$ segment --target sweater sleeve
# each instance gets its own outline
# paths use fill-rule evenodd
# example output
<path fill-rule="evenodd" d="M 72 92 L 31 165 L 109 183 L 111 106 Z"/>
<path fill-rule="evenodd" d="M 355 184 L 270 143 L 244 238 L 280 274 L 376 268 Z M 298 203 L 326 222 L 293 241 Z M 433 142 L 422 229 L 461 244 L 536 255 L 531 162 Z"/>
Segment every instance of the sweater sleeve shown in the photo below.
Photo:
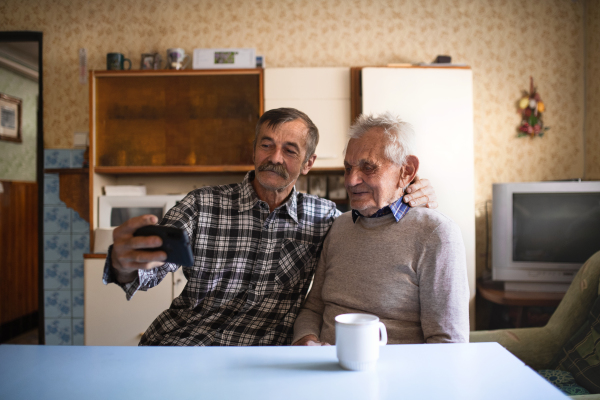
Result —
<path fill-rule="evenodd" d="M 304 304 L 295 322 L 294 327 L 293 343 L 305 336 L 312 334 L 319 338 L 323 322 L 323 315 L 325 306 L 322 297 L 322 290 L 327 267 L 327 250 L 329 243 L 329 234 L 325 240 L 321 254 L 318 263 L 312 285 Z"/>
<path fill-rule="evenodd" d="M 457 343 L 469 341 L 469 292 L 467 274 L 465 249 L 460 230 L 454 222 L 446 221 L 438 226 L 431 234 L 424 244 L 418 268 L 420 310 L 420 317 L 425 343 Z"/>

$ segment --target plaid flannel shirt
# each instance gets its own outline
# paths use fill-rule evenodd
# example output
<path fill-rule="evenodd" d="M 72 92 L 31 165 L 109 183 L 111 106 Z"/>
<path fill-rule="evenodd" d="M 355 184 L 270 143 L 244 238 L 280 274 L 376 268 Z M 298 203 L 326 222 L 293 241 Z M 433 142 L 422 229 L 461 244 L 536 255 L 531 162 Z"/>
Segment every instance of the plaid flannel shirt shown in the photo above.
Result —
<path fill-rule="evenodd" d="M 181 295 L 173 301 L 169 309 L 160 314 L 143 335 L 140 345 L 284 345 L 291 344 L 293 325 L 309 287 L 325 237 L 334 220 L 340 213 L 332 202 L 293 190 L 287 202 L 270 213 L 268 205 L 258 198 L 251 184 L 254 177 L 253 171 L 248 173 L 242 183 L 201 188 L 190 193 L 166 214 L 160 224 L 185 229 L 190 237 L 194 254 L 194 267 L 181 267 L 188 281 Z M 131 283 L 120 285 L 125 291 L 129 300 L 137 290 L 146 290 L 157 285 L 168 273 L 177 270 L 177 265 L 167 263 L 153 270 L 139 270 L 137 278 Z M 104 272 L 104 283 L 116 282 L 111 266 L 109 252 Z"/>

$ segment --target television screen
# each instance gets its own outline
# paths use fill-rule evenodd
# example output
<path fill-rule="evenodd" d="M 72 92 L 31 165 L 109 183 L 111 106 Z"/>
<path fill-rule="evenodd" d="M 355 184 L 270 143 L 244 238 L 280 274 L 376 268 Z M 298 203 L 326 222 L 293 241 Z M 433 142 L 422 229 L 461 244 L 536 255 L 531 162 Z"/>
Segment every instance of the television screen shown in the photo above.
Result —
<path fill-rule="evenodd" d="M 600 250 L 600 193 L 513 193 L 513 261 L 542 262 L 583 263 L 593 254 Z"/>

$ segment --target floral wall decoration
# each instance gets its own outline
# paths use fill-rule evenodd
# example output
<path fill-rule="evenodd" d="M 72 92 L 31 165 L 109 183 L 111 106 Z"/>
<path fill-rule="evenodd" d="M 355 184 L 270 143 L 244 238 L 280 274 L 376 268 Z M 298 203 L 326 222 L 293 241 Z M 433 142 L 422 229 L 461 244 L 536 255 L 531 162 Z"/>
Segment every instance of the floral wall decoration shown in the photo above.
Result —
<path fill-rule="evenodd" d="M 545 111 L 545 106 L 537 90 L 534 86 L 532 77 L 530 77 L 530 88 L 529 92 L 523 90 L 523 95 L 518 104 L 518 111 L 522 118 L 521 123 L 517 130 L 518 132 L 518 137 L 528 136 L 533 138 L 537 136 L 542 137 L 546 131 L 551 128 L 544 126 L 543 119 L 543 114 Z"/>

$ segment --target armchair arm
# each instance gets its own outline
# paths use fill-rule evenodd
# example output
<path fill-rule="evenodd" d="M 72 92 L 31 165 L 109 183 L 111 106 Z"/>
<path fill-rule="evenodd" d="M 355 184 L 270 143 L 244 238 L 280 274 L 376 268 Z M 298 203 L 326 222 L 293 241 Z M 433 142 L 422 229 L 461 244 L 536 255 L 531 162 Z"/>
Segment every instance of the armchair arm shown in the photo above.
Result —
<path fill-rule="evenodd" d="M 470 342 L 497 342 L 533 369 L 538 370 L 547 368 L 551 360 L 558 352 L 563 343 L 552 334 L 550 329 L 544 327 L 540 328 L 531 328 L 511 329 L 487 331 L 474 331 L 470 333 Z"/>

